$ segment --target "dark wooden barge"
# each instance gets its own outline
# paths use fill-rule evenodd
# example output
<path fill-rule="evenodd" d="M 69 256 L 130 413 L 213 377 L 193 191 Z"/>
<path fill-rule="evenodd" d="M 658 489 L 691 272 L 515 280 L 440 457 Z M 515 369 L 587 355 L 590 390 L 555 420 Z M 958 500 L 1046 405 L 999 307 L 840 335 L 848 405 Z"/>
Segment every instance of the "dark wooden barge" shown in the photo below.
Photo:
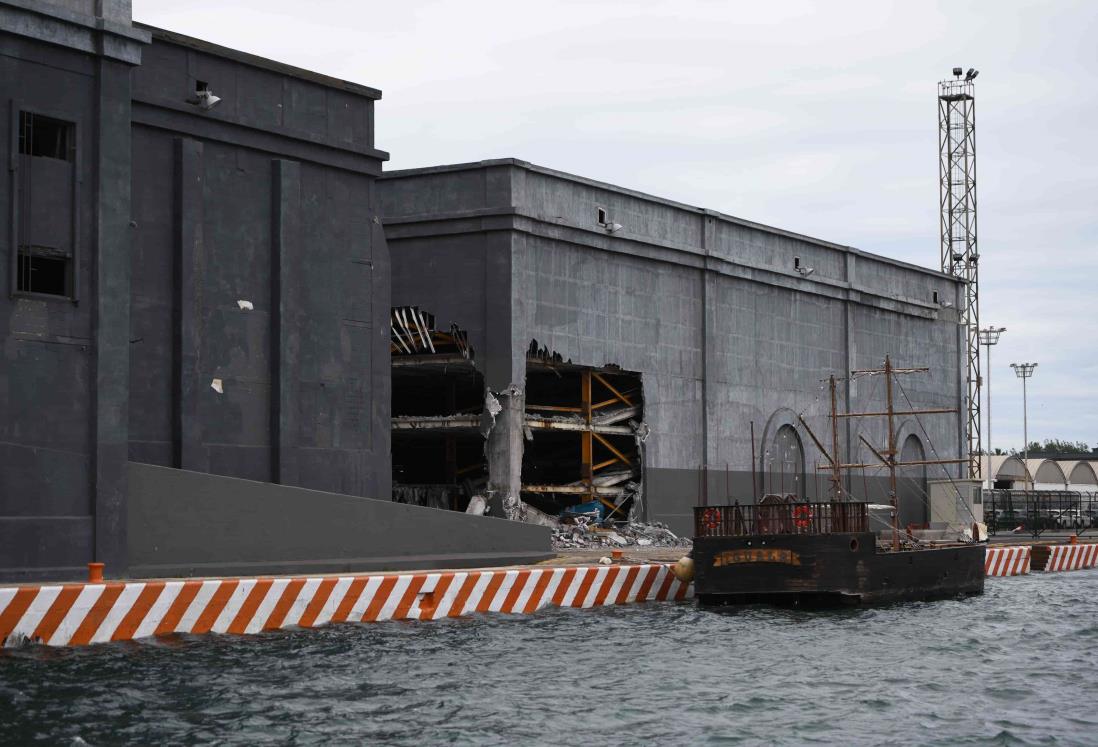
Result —
<path fill-rule="evenodd" d="M 767 505 L 704 506 L 695 508 L 694 569 L 695 596 L 702 605 L 764 603 L 793 606 L 836 606 L 926 600 L 981 594 L 984 587 L 984 546 L 979 544 L 950 544 L 894 549 L 888 544 L 878 547 L 877 536 L 869 530 L 868 503 L 836 502 L 812 503 L 778 502 Z"/>

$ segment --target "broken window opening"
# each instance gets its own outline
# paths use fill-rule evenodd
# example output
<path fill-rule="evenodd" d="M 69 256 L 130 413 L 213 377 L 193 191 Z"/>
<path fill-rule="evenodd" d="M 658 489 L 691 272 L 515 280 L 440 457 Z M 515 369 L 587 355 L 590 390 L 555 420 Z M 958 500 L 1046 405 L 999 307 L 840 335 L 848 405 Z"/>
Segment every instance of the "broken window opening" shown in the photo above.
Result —
<path fill-rule="evenodd" d="M 643 420 L 643 393 L 640 375 L 613 367 L 595 368 L 559 363 L 560 355 L 540 347 L 532 341 L 527 362 L 525 420 L 525 440 L 523 452 L 521 486 L 523 500 L 538 510 L 566 521 L 597 522 L 628 521 L 640 500 L 642 471 L 642 443 L 647 430 Z"/>
<path fill-rule="evenodd" d="M 391 310 L 392 397 L 391 406 L 392 481 L 394 501 L 449 510 L 465 511 L 472 496 L 485 493 L 488 474 L 482 429 L 485 394 L 483 375 L 472 364 L 473 352 L 466 333 L 453 324 L 447 333 L 436 330 L 434 316 L 415 307 L 398 307 Z"/>
<path fill-rule="evenodd" d="M 24 155 L 57 159 L 67 161 L 74 160 L 75 148 L 74 127 L 72 123 L 28 112 L 20 112 L 19 141 L 19 152 Z"/>
<path fill-rule="evenodd" d="M 72 297 L 72 269 L 71 256 L 50 247 L 20 246 L 18 251 L 16 291 L 20 292 Z"/>

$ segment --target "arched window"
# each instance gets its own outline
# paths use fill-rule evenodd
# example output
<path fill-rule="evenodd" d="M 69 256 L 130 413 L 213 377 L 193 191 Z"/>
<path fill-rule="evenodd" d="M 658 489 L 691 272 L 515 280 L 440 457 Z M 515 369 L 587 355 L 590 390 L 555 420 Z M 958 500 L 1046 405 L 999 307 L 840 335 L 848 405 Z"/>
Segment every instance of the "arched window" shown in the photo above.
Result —
<path fill-rule="evenodd" d="M 794 496 L 798 499 L 805 498 L 804 461 L 804 450 L 799 436 L 793 426 L 786 424 L 778 429 L 765 457 L 767 461 L 765 479 L 768 493 Z"/>
<path fill-rule="evenodd" d="M 929 502 L 926 465 L 900 466 L 897 473 L 897 501 L 899 508 L 898 520 L 901 527 L 927 524 L 932 519 L 929 515 Z M 902 444 L 898 461 L 902 463 L 926 461 L 925 450 L 919 437 L 914 434 L 909 434 Z"/>

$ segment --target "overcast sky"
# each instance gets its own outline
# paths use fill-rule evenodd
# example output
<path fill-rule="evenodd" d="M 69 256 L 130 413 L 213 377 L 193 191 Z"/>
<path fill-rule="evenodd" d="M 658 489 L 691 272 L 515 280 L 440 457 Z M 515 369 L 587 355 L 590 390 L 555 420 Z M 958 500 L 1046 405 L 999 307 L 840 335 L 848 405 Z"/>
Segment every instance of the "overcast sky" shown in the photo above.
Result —
<path fill-rule="evenodd" d="M 1095 290 L 1098 273 L 1098 149 L 1094 133 L 1098 115 L 1098 2 L 742 2 L 605 2 L 589 0 L 538 2 L 401 2 L 245 0 L 134 0 L 134 19 L 383 90 L 377 106 L 377 146 L 391 154 L 389 169 L 513 157 L 924 265 L 939 265 L 936 83 L 955 66 L 976 67 L 981 322 L 1009 328 L 992 352 L 994 446 L 1022 446 L 1021 385 L 1008 363 L 1039 361 L 1029 385 L 1029 439 L 1062 438 L 1098 446 L 1098 302 Z"/>

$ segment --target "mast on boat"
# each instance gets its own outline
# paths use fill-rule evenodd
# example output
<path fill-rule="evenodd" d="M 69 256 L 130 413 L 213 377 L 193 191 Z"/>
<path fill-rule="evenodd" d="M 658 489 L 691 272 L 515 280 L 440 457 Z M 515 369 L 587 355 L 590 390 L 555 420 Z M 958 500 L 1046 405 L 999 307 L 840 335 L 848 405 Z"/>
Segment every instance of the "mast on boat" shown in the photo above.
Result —
<path fill-rule="evenodd" d="M 839 436 L 837 411 L 836 382 L 834 375 L 829 376 L 831 407 L 832 435 L 832 457 L 831 461 L 832 501 L 837 502 L 841 499 L 842 489 L 842 482 L 841 467 L 839 459 Z"/>
<path fill-rule="evenodd" d="M 842 469 L 849 469 L 885 466 L 889 472 L 889 498 L 891 509 L 891 545 L 894 552 L 899 549 L 898 505 L 897 484 L 897 467 L 922 465 L 967 463 L 968 459 L 940 459 L 903 462 L 897 461 L 898 451 L 894 423 L 895 416 L 957 413 L 957 408 L 933 408 L 896 411 L 894 407 L 892 377 L 899 374 L 924 373 L 930 371 L 928 367 L 906 368 L 896 368 L 892 366 L 890 356 L 886 355 L 884 368 L 855 370 L 850 373 L 854 376 L 884 374 L 886 378 L 886 410 L 882 411 L 854 413 L 841 413 L 837 412 L 836 381 L 834 375 L 829 376 L 832 428 L 832 446 L 830 454 L 800 414 L 797 418 L 819 450 L 828 461 L 831 472 L 832 498 L 836 503 L 842 499 Z M 887 447 L 880 451 L 859 434 L 859 439 L 880 461 L 876 463 L 842 463 L 839 457 L 839 437 L 838 418 L 854 418 L 859 417 L 887 417 Z"/>
<path fill-rule="evenodd" d="M 922 465 L 967 463 L 968 459 L 950 459 L 918 460 L 906 462 L 897 461 L 898 452 L 893 418 L 898 415 L 912 415 L 957 413 L 957 408 L 929 408 L 921 410 L 896 411 L 893 402 L 893 376 L 899 374 L 924 373 L 929 371 L 928 367 L 906 368 L 896 368 L 892 366 L 890 356 L 886 355 L 884 369 L 865 369 L 852 371 L 852 375 L 865 375 L 884 374 L 886 378 L 886 410 L 882 412 L 871 412 L 838 414 L 837 417 L 878 417 L 885 416 L 887 420 L 887 447 L 883 450 L 878 450 L 859 434 L 859 438 L 881 462 L 874 464 L 840 464 L 840 468 L 860 468 L 882 466 L 887 467 L 889 472 L 889 496 L 891 508 L 892 548 L 894 552 L 899 549 L 898 505 L 897 488 L 897 467 Z"/>

